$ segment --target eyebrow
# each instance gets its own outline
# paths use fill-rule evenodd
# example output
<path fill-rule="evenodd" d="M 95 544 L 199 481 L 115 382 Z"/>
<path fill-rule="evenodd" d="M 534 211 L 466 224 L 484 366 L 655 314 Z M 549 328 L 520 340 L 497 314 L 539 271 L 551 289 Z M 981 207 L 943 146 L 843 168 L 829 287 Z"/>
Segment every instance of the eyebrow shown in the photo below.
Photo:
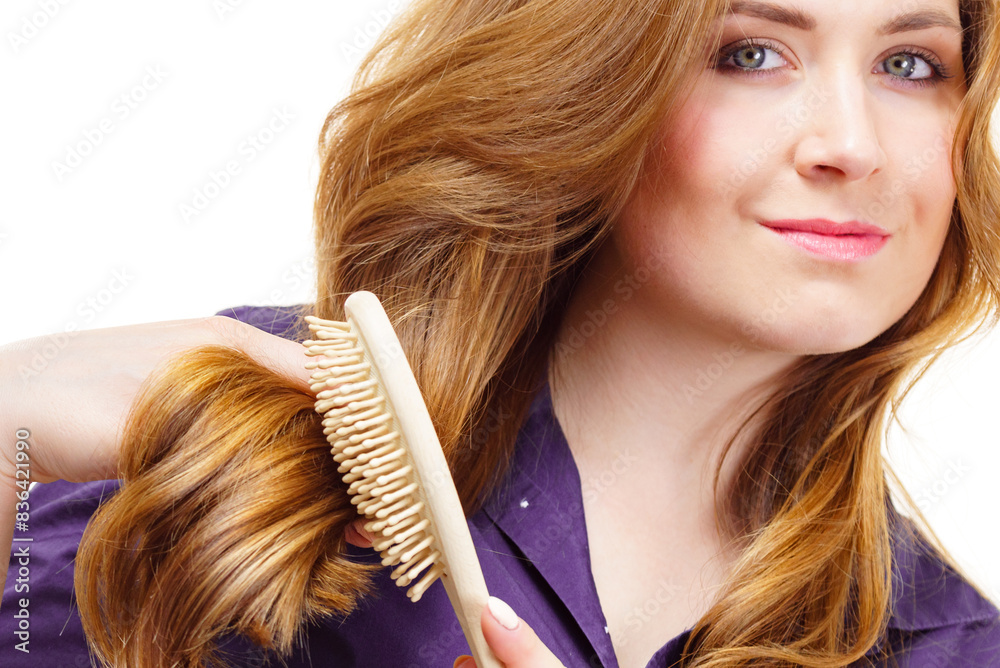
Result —
<path fill-rule="evenodd" d="M 786 7 L 766 2 L 751 0 L 733 0 L 728 13 L 745 15 L 763 19 L 782 24 L 805 31 L 815 30 L 817 23 L 813 17 L 796 7 Z M 962 27 L 955 19 L 943 11 L 935 8 L 928 8 L 898 14 L 878 27 L 876 32 L 882 36 L 937 27 L 944 27 L 962 33 Z"/>

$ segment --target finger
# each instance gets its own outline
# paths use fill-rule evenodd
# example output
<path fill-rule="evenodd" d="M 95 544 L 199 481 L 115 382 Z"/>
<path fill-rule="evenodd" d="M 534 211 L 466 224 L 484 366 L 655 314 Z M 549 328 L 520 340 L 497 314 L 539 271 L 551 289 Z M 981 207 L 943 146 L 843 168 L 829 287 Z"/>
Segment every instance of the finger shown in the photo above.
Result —
<path fill-rule="evenodd" d="M 304 390 L 308 391 L 311 383 L 311 370 L 306 369 L 306 365 L 311 359 L 306 353 L 306 349 L 300 343 L 268 333 L 258 328 L 235 319 L 222 316 L 216 316 L 209 319 L 209 324 L 226 337 L 232 345 L 262 364 L 283 376 Z"/>
<path fill-rule="evenodd" d="M 350 523 L 345 531 L 345 540 L 350 544 L 363 548 L 371 548 L 375 536 L 363 528 L 367 521 L 364 519 L 359 519 Z"/>
<path fill-rule="evenodd" d="M 531 628 L 504 602 L 498 598 L 491 596 L 481 615 L 482 629 L 487 642 L 497 658 L 505 664 L 506 668 L 564 668 L 562 664 L 540 640 Z"/>

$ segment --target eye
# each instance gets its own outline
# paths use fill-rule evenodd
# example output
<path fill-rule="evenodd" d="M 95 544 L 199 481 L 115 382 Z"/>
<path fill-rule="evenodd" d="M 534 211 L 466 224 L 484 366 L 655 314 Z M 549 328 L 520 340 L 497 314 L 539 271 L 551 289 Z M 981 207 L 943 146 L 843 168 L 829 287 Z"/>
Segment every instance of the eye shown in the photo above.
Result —
<path fill-rule="evenodd" d="M 742 75 L 759 76 L 766 76 L 768 72 L 779 68 L 787 63 L 781 48 L 768 40 L 758 40 L 750 38 L 728 45 L 720 50 L 713 67 L 720 70 Z M 884 73 L 902 82 L 906 86 L 930 86 L 952 77 L 946 66 L 931 53 L 915 47 L 908 48 L 891 54 L 880 62 L 875 71 L 879 73 Z"/>
<path fill-rule="evenodd" d="M 748 39 L 724 47 L 720 50 L 714 66 L 717 69 L 756 75 L 779 67 L 788 62 L 782 57 L 782 52 L 778 46 L 770 42 Z"/>
<path fill-rule="evenodd" d="M 932 85 L 945 79 L 951 78 L 945 65 L 936 59 L 932 54 L 915 49 L 908 49 L 891 55 L 880 62 L 876 72 L 888 74 L 893 77 L 905 81 L 907 85 L 925 86 Z"/>

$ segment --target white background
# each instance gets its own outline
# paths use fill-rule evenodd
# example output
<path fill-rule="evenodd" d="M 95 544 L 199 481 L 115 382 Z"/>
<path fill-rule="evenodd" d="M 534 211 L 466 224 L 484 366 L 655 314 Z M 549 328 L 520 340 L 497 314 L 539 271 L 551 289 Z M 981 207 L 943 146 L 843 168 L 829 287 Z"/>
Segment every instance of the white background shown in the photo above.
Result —
<path fill-rule="evenodd" d="M 292 304 L 310 300 L 314 294 L 311 227 L 312 199 L 317 177 L 316 140 L 327 110 L 345 95 L 365 42 L 399 10 L 399 0 L 312 1 L 216 0 L 146 3 L 105 0 L 74 2 L 6 0 L 0 13 L 0 84 L 6 98 L 0 108 L 0 342 L 65 331 L 205 315 L 238 304 Z M 996 510 L 1000 508 L 997 374 L 1000 370 L 1000 335 L 993 333 L 976 346 L 966 346 L 924 379 L 902 412 L 909 434 L 895 428 L 888 453 L 946 543 L 979 582 L 1000 599 Z M 70 164 L 69 151 L 101 133 L 100 141 L 68 172 L 57 173 L 54 163 Z M 241 171 L 220 188 L 212 189 L 212 176 L 234 160 Z M 185 220 L 180 206 L 194 206 L 196 192 L 211 196 L 203 210 Z M 276 110 L 294 117 L 286 127 L 267 135 Z M 249 150 L 250 136 L 257 136 L 262 149 Z"/>

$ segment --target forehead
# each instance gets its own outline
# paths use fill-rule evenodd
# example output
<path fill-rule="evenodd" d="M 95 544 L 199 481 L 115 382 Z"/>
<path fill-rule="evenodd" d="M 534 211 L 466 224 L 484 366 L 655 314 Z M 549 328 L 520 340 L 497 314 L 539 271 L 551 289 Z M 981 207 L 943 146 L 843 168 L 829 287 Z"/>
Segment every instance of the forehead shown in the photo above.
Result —
<path fill-rule="evenodd" d="M 743 16 L 759 18 L 807 31 L 816 30 L 823 22 L 833 19 L 872 22 L 875 34 L 884 35 L 934 28 L 940 28 L 958 33 L 962 31 L 958 0 L 884 0 L 880 1 L 842 0 L 831 1 L 823 0 L 731 0 L 726 17 Z"/>

